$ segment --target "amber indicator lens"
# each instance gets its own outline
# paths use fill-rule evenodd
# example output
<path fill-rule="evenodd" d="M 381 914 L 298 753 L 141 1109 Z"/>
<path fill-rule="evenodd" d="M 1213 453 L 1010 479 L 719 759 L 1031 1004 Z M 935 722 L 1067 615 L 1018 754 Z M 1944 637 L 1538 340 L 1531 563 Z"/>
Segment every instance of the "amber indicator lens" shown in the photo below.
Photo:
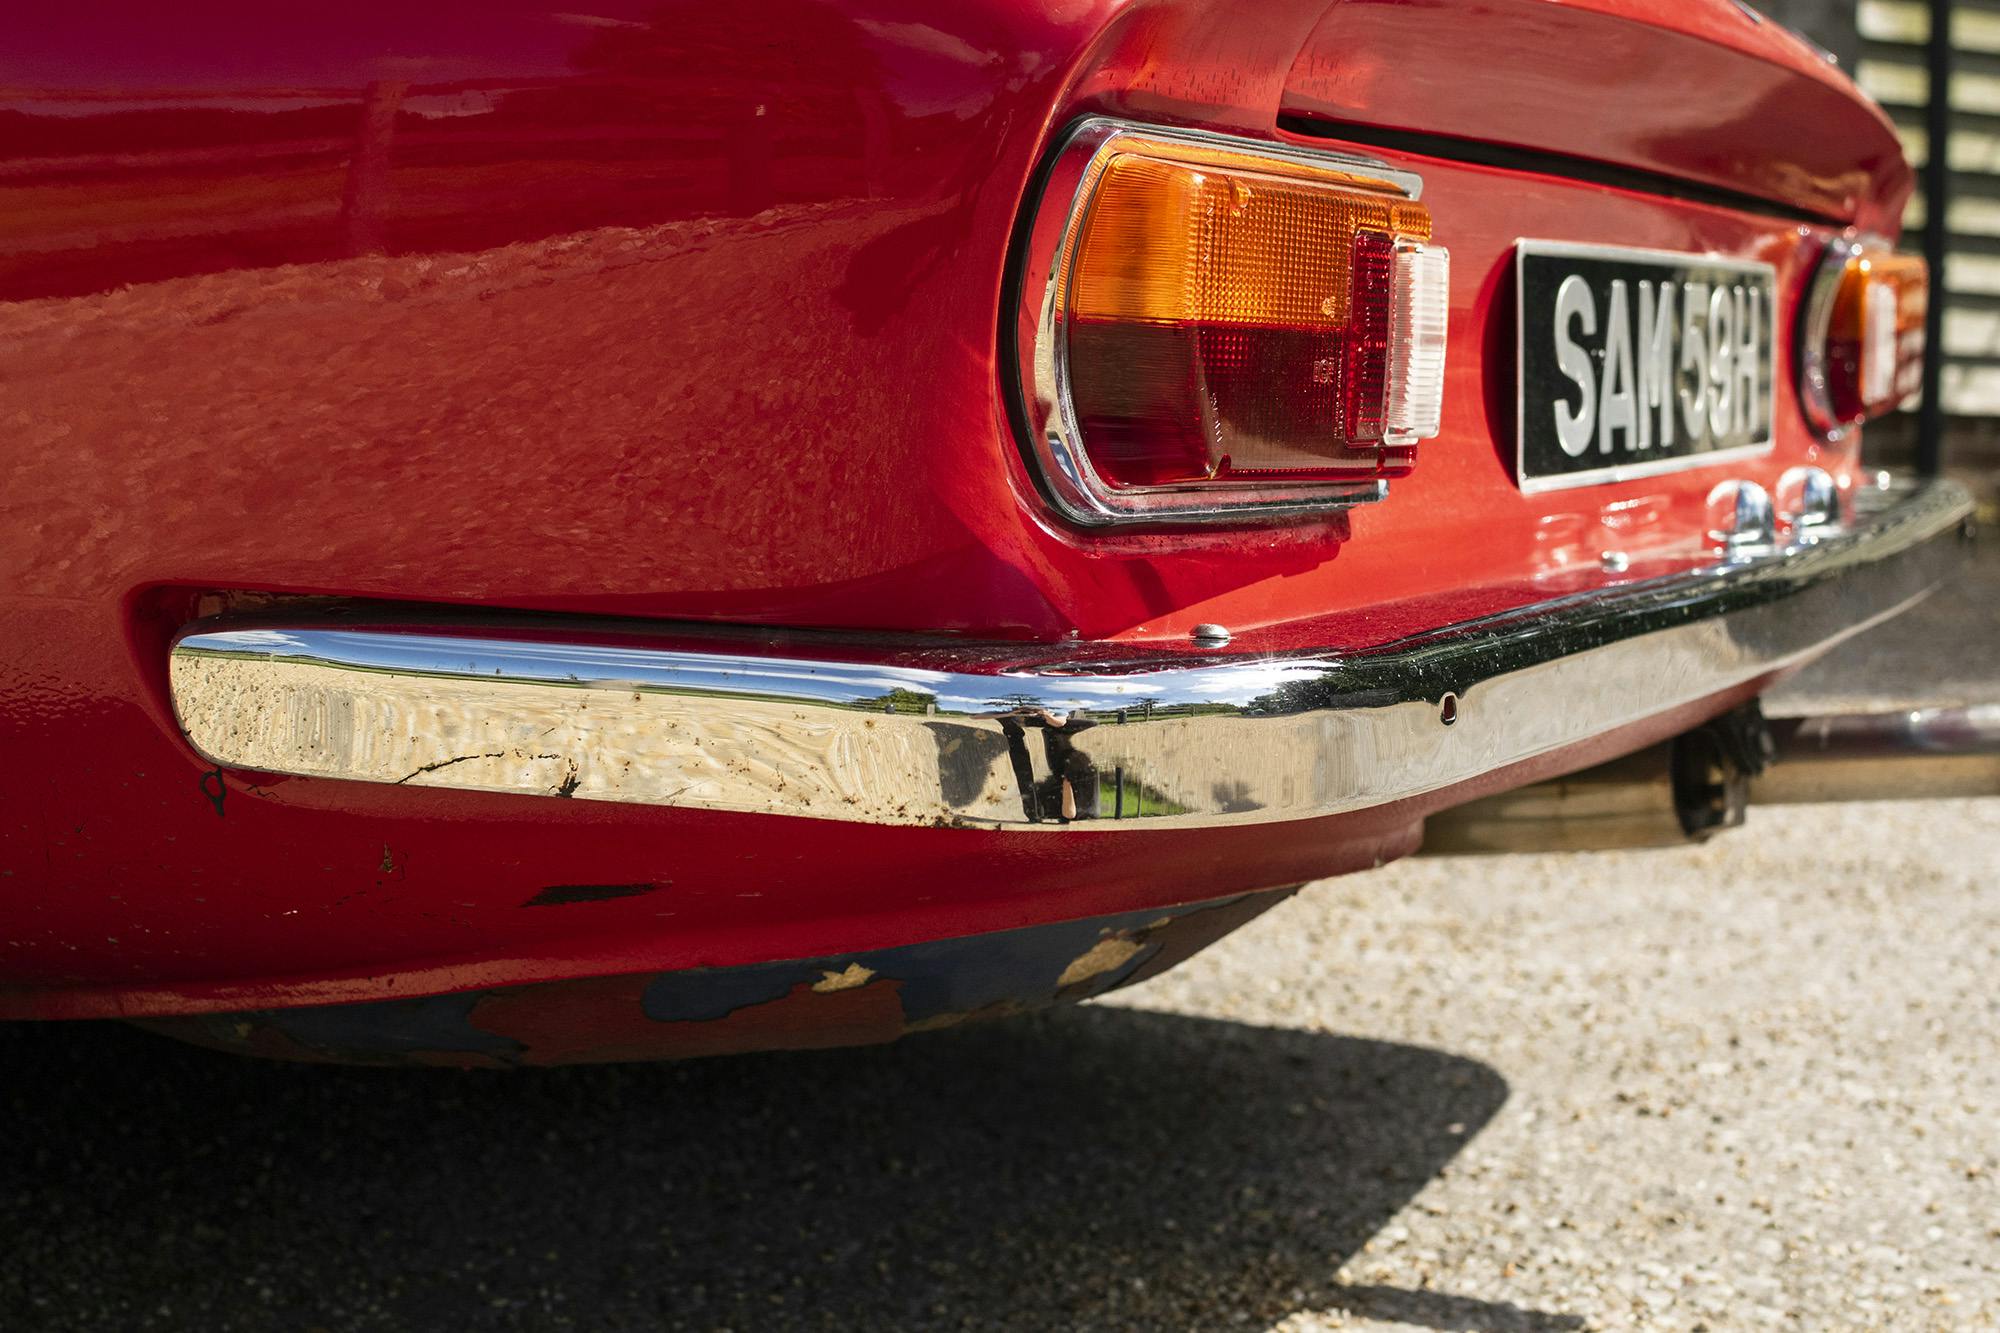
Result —
<path fill-rule="evenodd" d="M 1807 316 L 1814 326 L 1805 330 L 1804 399 L 1808 413 L 1822 433 L 1833 433 L 1892 410 L 1920 389 L 1925 352 L 1925 318 L 1929 295 L 1928 269 L 1922 258 L 1847 239 L 1832 246 L 1822 266 Z"/>
<path fill-rule="evenodd" d="M 1101 484 L 1117 489 L 1267 481 L 1364 480 L 1401 475 L 1410 468 L 1416 441 L 1437 434 L 1442 391 L 1449 257 L 1432 245 L 1429 210 L 1389 186 L 1336 170 L 1196 145 L 1142 141 L 1116 143 L 1088 179 L 1067 240 L 1060 304 L 1069 403 L 1083 452 Z"/>

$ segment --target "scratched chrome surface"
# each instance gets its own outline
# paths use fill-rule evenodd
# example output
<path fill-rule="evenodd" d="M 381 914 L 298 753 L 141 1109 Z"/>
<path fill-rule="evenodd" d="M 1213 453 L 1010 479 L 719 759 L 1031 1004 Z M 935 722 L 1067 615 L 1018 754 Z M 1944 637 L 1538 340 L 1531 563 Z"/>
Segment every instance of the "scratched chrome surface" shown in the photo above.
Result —
<path fill-rule="evenodd" d="M 182 728 L 197 750 L 222 767 L 286 774 L 892 824 L 1062 829 L 1133 820 L 1160 827 L 1289 820 L 1359 809 L 1433 791 L 1716 693 L 1804 659 L 1921 598 L 1957 563 L 1970 533 L 1968 496 L 1943 481 L 1910 494 L 1834 536 L 1691 573 L 1539 605 L 1343 657 L 1335 653 L 1071 670 L 1048 664 L 972 672 L 631 645 L 571 645 L 451 632 L 317 626 L 195 627 L 171 651 L 171 691 Z"/>

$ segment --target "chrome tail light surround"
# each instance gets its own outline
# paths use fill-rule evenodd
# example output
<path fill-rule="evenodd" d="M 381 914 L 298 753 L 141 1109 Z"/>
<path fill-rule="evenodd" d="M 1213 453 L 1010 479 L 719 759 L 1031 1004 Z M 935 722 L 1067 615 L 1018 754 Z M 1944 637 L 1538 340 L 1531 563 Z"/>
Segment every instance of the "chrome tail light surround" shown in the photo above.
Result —
<path fill-rule="evenodd" d="M 1027 203 L 1015 274 L 1018 297 L 1005 307 L 1011 325 L 1001 335 L 1016 381 L 1011 387 L 1026 462 L 1044 496 L 1062 517 L 1085 528 L 1137 524 L 1240 522 L 1338 509 L 1385 498 L 1388 482 L 1364 475 L 1306 480 L 1238 476 L 1197 485 L 1113 486 L 1102 477 L 1088 454 L 1071 390 L 1069 331 L 1064 322 L 1065 292 L 1082 217 L 1098 177 L 1115 151 L 1135 139 L 1151 144 L 1178 144 L 1264 159 L 1277 167 L 1308 167 L 1349 180 L 1354 186 L 1413 203 L 1421 197 L 1422 178 L 1369 157 L 1093 116 L 1076 124 L 1061 141 Z M 1421 394 L 1441 386 L 1444 298 L 1439 296 L 1393 313 L 1403 355 L 1391 359 L 1387 403 L 1392 415 L 1382 443 L 1403 449 L 1436 432 L 1436 414 L 1421 405 Z M 1399 237 L 1395 259 L 1398 273 L 1422 272 L 1436 281 L 1445 277 L 1448 255 L 1442 248 Z"/>

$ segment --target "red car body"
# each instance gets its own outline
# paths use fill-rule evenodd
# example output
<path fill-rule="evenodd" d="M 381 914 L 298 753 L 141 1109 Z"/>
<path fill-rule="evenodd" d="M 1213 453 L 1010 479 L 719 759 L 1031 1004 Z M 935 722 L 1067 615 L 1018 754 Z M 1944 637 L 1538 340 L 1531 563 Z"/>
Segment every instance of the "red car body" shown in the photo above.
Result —
<path fill-rule="evenodd" d="M 1775 447 L 1750 462 L 1527 495 L 1513 478 L 1512 247 L 1524 235 L 1770 262 L 1789 331 L 1829 237 L 1896 230 L 1912 179 L 1887 120 L 1805 44 L 1725 0 L 964 0 L 776 0 L 754 7 L 597 0 L 585 12 L 522 0 L 297 8 L 221 0 L 164 6 L 89 0 L 14 15 L 0 71 L 0 1016 L 178 1019 L 200 1035 L 287 1054 L 555 1060 L 852 1040 L 1015 1002 L 1003 985 L 915 1014 L 878 958 L 935 942 L 1115 917 L 1048 944 L 1066 961 L 1040 993 L 1089 993 L 1069 965 L 1109 938 L 1162 967 L 1195 941 L 1144 944 L 1165 916 L 1209 903 L 1208 939 L 1283 888 L 1413 851 L 1428 811 L 1650 744 L 1757 695 L 1778 667 L 1391 802 L 1276 822 L 1042 832 L 856 821 L 287 776 L 210 761 L 176 721 L 169 649 L 191 626 L 349 618 L 671 635 L 873 660 L 1171 661 L 1371 650 L 1456 625 L 1706 568 L 1706 497 L 1724 475 L 1775 488 L 1786 470 L 1812 464 L 1853 486 L 1857 438 L 1828 443 L 1801 416 L 1791 346 L 1778 350 Z M 1066 128 L 1091 115 L 1362 153 L 1417 174 L 1453 267 L 1444 427 L 1384 502 L 1305 520 L 1084 532 L 1044 503 L 1009 413 L 1010 259 L 1037 173 Z M 501 1046 L 319 1042 L 239 1015 L 427 996 L 480 997 Z M 662 1026 L 629 1011 L 660 975 L 766 967 L 756 1004 L 695 1005 Z M 1191 644 L 1196 624 L 1228 626 L 1226 650 Z"/>

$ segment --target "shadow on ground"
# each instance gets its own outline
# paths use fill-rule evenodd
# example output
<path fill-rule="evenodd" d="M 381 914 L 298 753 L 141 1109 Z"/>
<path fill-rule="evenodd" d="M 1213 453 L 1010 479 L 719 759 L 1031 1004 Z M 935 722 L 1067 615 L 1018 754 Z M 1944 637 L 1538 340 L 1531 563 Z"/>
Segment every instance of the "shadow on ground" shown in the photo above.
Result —
<path fill-rule="evenodd" d="M 1332 1306 L 1425 1328 L 1574 1329 L 1580 1321 L 1434 1293 L 1341 1285 L 1334 1274 L 1503 1104 L 1507 1085 L 1490 1067 L 1429 1049 L 1092 1006 L 862 1051 L 718 1059 L 687 1064 L 494 1073 L 349 1070 L 262 1063 L 187 1048 L 114 1025 L 0 1025 L 9 1118 L 0 1209 L 0 1320 L 6 1327 L 433 1328 L 1202 1328 Z"/>

